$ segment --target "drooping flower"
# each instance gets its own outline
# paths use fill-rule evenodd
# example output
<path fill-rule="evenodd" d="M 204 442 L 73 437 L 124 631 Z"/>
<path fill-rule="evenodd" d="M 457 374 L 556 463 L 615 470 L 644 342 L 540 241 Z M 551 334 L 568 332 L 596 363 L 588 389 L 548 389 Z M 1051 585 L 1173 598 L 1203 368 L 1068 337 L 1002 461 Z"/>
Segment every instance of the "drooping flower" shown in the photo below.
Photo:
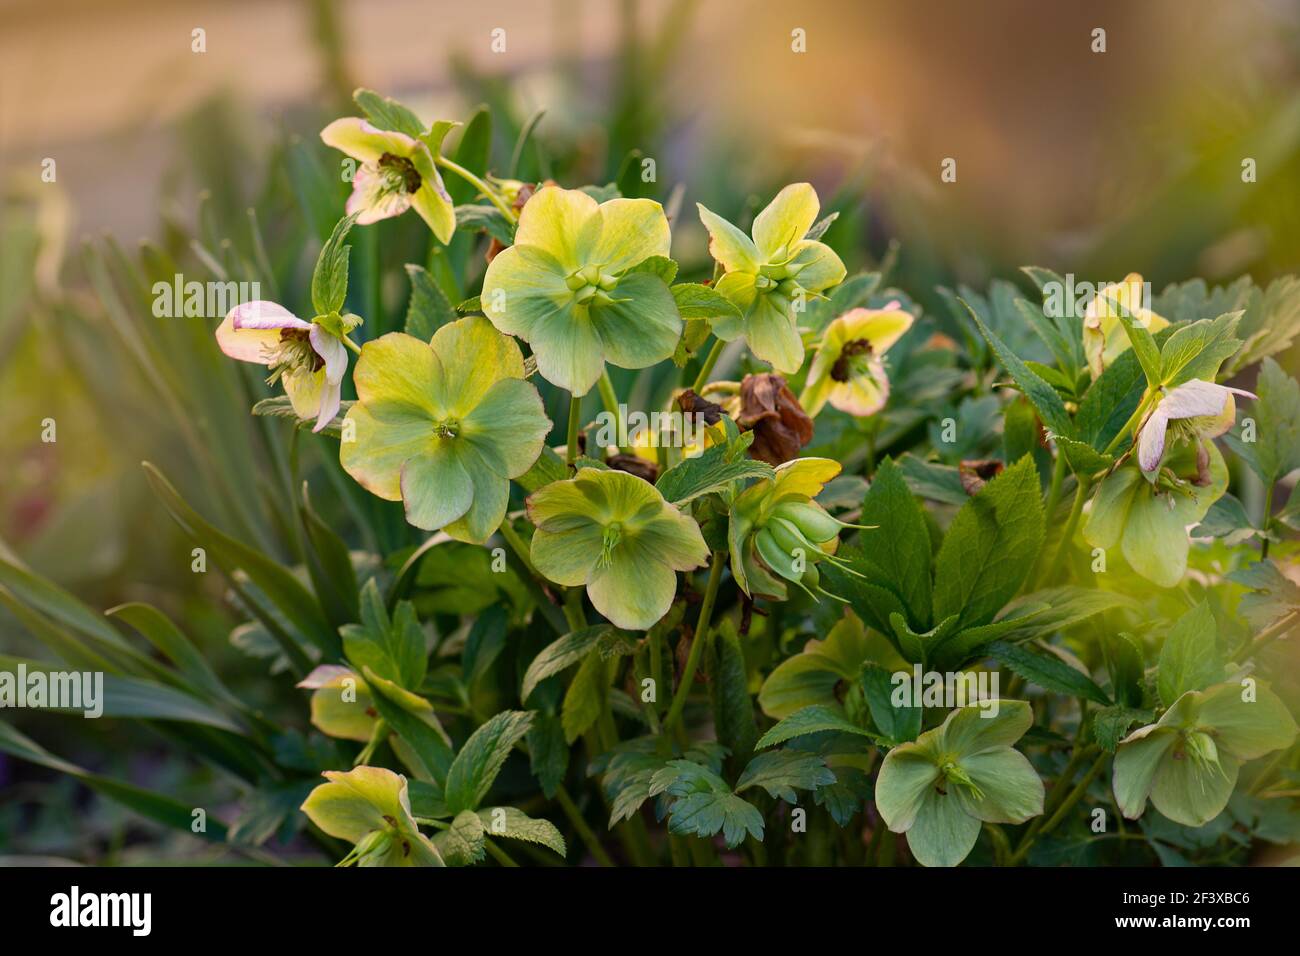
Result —
<path fill-rule="evenodd" d="M 682 332 L 682 320 L 671 292 L 658 275 L 633 269 L 648 258 L 669 256 L 670 228 L 660 203 L 646 199 L 614 199 L 600 203 L 582 191 L 548 186 L 534 193 L 521 210 L 514 245 L 494 256 L 485 274 L 481 299 L 484 312 L 499 330 L 529 342 L 543 378 L 578 395 L 585 394 L 602 374 L 606 361 L 623 368 L 642 369 L 672 356 Z"/>
<path fill-rule="evenodd" d="M 403 333 L 390 333 L 364 345 L 353 376 L 359 400 L 348 411 L 344 427 L 353 426 L 355 440 L 341 443 L 340 463 L 356 481 L 380 498 L 403 501 L 408 522 L 427 531 L 441 529 L 458 540 L 482 544 L 498 528 L 505 514 L 510 480 L 526 472 L 536 460 L 551 426 L 536 388 L 524 379 L 523 357 L 517 344 L 477 316 L 442 325 L 427 344 Z"/>
<path fill-rule="evenodd" d="M 314 788 L 301 807 L 314 824 L 330 836 L 353 843 L 353 850 L 337 865 L 342 866 L 423 866 L 440 867 L 445 864 L 433 843 L 420 832 L 411 811 L 406 777 L 383 768 L 360 765 L 349 772 L 327 771 L 323 774 L 329 781 Z"/>
<path fill-rule="evenodd" d="M 1228 472 L 1222 456 L 1211 440 L 1201 438 L 1163 451 L 1156 472 L 1148 476 L 1137 462 L 1129 461 L 1109 473 L 1099 485 L 1083 534 L 1090 546 L 1108 550 L 1118 544 L 1126 561 L 1139 575 L 1163 587 L 1177 586 L 1186 570 L 1189 547 L 1188 528 L 1202 521 L 1212 504 L 1227 490 Z"/>
<path fill-rule="evenodd" d="M 1032 710 L 1026 702 L 1002 700 L 995 710 L 980 703 L 953 710 L 940 726 L 890 750 L 882 764 L 875 791 L 875 804 L 890 831 L 906 834 L 910 853 L 924 866 L 955 866 L 967 856 L 978 838 L 982 822 L 1019 824 L 1043 812 L 1044 786 L 1028 760 L 1012 746 L 1033 724 Z"/>
<path fill-rule="evenodd" d="M 1167 435 L 1172 431 L 1175 441 L 1199 443 L 1198 464 L 1208 465 L 1204 442 L 1226 433 L 1235 422 L 1236 410 L 1234 394 L 1256 399 L 1254 393 L 1201 380 L 1192 380 L 1167 391 L 1141 428 L 1138 444 L 1138 459 L 1142 471 L 1150 476 L 1158 471 L 1165 455 Z"/>
<path fill-rule="evenodd" d="M 1086 308 L 1082 335 L 1086 357 L 1094 380 L 1131 345 L 1119 317 L 1120 313 L 1116 303 L 1137 322 L 1153 334 L 1169 325 L 1168 321 L 1143 304 L 1145 284 L 1140 274 L 1130 273 L 1122 282 L 1105 286 L 1097 292 Z"/>
<path fill-rule="evenodd" d="M 348 214 L 358 214 L 357 224 L 364 225 L 399 215 L 412 206 L 442 243 L 449 242 L 455 228 L 455 214 L 451 198 L 436 167 L 433 155 L 427 143 L 401 132 L 379 129 L 366 120 L 356 117 L 346 117 L 331 122 L 320 134 L 324 143 L 346 154 L 361 163 L 353 175 L 353 189 L 345 208 Z"/>
<path fill-rule="evenodd" d="M 275 302 L 257 300 L 238 305 L 231 309 L 215 332 L 218 345 L 225 354 L 235 359 L 267 366 L 271 368 L 268 384 L 278 381 L 283 385 L 297 415 L 304 419 L 316 418 L 315 433 L 325 428 L 338 412 L 341 404 L 341 383 L 347 367 L 347 351 L 341 339 L 319 322 L 302 320 Z M 360 323 L 356 316 L 344 315 L 340 331 L 345 334 Z"/>
<path fill-rule="evenodd" d="M 369 688 L 362 677 L 346 666 L 338 665 L 319 665 L 295 686 L 313 691 L 310 703 L 311 724 L 328 736 L 340 739 L 368 742 L 373 735 L 379 717 Z"/>
<path fill-rule="evenodd" d="M 913 325 L 913 314 L 901 309 L 898 301 L 892 301 L 881 309 L 856 308 L 833 320 L 826 330 L 810 367 L 801 401 L 806 412 L 814 417 L 828 401 L 834 408 L 861 418 L 872 415 L 884 407 L 889 395 L 889 382 L 881 356 Z"/>
<path fill-rule="evenodd" d="M 754 220 L 752 239 L 734 225 L 699 204 L 699 214 L 710 235 L 710 253 L 726 269 L 715 288 L 741 310 L 741 318 L 725 317 L 713 320 L 713 333 L 727 342 L 744 336 L 753 355 L 772 364 L 776 370 L 790 375 L 799 370 L 805 351 L 797 326 L 797 317 L 808 299 L 843 281 L 847 271 L 834 250 L 819 241 L 805 238 L 817 219 L 820 207 L 817 194 L 809 183 L 787 185 Z"/>
<path fill-rule="evenodd" d="M 630 473 L 582 467 L 573 479 L 554 482 L 539 489 L 527 501 L 528 516 L 537 528 L 531 543 L 531 560 L 541 575 L 558 584 L 571 587 L 585 586 L 594 607 L 619 628 L 645 630 L 669 612 L 677 587 L 676 573 L 705 565 L 710 552 L 695 521 L 666 501 L 654 486 Z"/>
<path fill-rule="evenodd" d="M 758 481 L 738 496 L 732 505 L 729 526 L 729 545 L 732 574 L 739 586 L 749 595 L 786 600 L 788 581 L 809 589 L 816 587 L 818 579 L 815 563 L 831 559 L 838 546 L 838 533 L 844 525 L 812 500 L 841 469 L 833 459 L 807 458 L 787 462 L 777 467 L 775 477 Z"/>
<path fill-rule="evenodd" d="M 1139 728 L 1120 743 L 1114 760 L 1113 789 L 1120 810 L 1128 819 L 1137 819 L 1144 812 L 1148 798 L 1164 816 L 1187 827 L 1200 827 L 1218 815 L 1225 807 L 1233 791 L 1241 764 L 1270 752 L 1289 747 L 1298 732 L 1296 722 L 1280 699 L 1271 690 L 1258 685 L 1250 697 L 1241 686 L 1226 682 L 1201 691 L 1188 691 L 1178 698 L 1157 723 Z"/>
<path fill-rule="evenodd" d="M 755 436 L 749 451 L 752 457 L 776 466 L 798 457 L 800 450 L 811 441 L 814 433 L 813 422 L 788 387 L 784 378 L 776 374 L 761 373 L 756 375 L 746 375 L 740 386 L 740 409 L 736 422 L 742 429 L 754 431 Z"/>

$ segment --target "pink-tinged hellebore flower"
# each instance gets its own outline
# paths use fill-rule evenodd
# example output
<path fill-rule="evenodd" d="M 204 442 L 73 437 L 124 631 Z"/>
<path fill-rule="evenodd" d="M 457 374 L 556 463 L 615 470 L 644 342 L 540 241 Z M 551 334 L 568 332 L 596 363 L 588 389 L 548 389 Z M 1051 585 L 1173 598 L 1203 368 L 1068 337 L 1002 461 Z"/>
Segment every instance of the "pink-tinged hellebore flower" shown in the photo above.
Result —
<path fill-rule="evenodd" d="M 358 213 L 357 224 L 365 225 L 399 215 L 413 207 L 441 242 L 448 243 L 455 229 L 455 215 L 451 198 L 436 167 L 433 155 L 427 143 L 395 130 L 383 130 L 358 117 L 345 117 L 332 122 L 319 134 L 325 144 L 337 149 L 361 163 L 353 177 L 353 190 L 344 209 L 348 215 Z"/>
<path fill-rule="evenodd" d="M 1175 441 L 1196 441 L 1216 438 L 1230 429 L 1235 421 L 1235 394 L 1253 398 L 1258 397 L 1247 391 L 1195 379 L 1169 390 L 1160 401 L 1141 429 L 1138 445 L 1138 458 L 1141 469 L 1149 477 L 1158 471 L 1165 456 L 1168 435 L 1172 430 Z"/>
<path fill-rule="evenodd" d="M 827 328 L 809 371 L 801 401 L 807 414 L 815 417 L 826 403 L 846 413 L 860 417 L 872 416 L 884 407 L 889 395 L 889 382 L 881 356 L 912 326 L 914 318 L 895 299 L 881 309 L 855 308 L 835 319 Z"/>
<path fill-rule="evenodd" d="M 267 384 L 282 383 L 297 415 L 304 419 L 317 418 L 313 432 L 324 429 L 338 412 L 341 402 L 341 385 L 347 366 L 347 351 L 341 339 L 318 323 L 302 320 L 275 302 L 256 300 L 232 308 L 215 333 L 219 347 L 229 357 L 270 367 Z M 355 316 L 344 316 L 344 325 L 355 327 Z"/>

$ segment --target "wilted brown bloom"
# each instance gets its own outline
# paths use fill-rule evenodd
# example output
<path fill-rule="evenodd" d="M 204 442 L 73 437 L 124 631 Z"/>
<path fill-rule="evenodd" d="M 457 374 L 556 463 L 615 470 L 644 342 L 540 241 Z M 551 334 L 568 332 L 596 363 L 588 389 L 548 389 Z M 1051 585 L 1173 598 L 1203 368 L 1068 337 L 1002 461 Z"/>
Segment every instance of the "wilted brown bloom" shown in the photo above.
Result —
<path fill-rule="evenodd" d="M 958 467 L 959 478 L 962 486 L 968 495 L 974 495 L 990 480 L 1002 472 L 1005 466 L 1002 461 L 994 459 L 983 459 L 979 460 L 962 460 Z"/>
<path fill-rule="evenodd" d="M 610 468 L 626 472 L 635 475 L 652 484 L 657 480 L 659 472 L 657 464 L 635 455 L 621 454 L 616 454 L 608 457 L 606 463 Z"/>
<path fill-rule="evenodd" d="M 745 376 L 740 388 L 741 408 L 737 423 L 741 428 L 755 431 L 755 438 L 750 448 L 751 456 L 775 466 L 798 457 L 801 449 L 811 441 L 814 433 L 814 422 L 804 411 L 782 376 L 770 373 Z"/>
<path fill-rule="evenodd" d="M 707 426 L 715 424 L 721 419 L 723 410 L 720 405 L 703 398 L 691 389 L 685 389 L 676 399 L 677 404 L 683 415 L 700 414 Z"/>

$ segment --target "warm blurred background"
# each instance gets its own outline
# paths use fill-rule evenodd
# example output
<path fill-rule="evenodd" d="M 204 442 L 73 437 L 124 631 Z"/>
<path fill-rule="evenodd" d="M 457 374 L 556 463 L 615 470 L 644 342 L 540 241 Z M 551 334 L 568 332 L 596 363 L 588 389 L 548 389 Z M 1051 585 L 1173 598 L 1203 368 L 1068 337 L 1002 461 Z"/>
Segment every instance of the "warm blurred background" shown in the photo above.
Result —
<path fill-rule="evenodd" d="M 443 2 L 408 0 L 2 0 L 0 25 L 0 547 L 100 608 L 141 597 L 181 616 L 226 671 L 251 665 L 228 644 L 219 584 L 190 573 L 188 547 L 149 496 L 138 461 L 153 459 L 228 532 L 291 557 L 294 551 L 264 474 L 287 475 L 283 448 L 246 412 L 261 383 L 217 358 L 205 320 L 152 318 L 147 288 L 158 277 L 257 279 L 287 302 L 300 301 L 320 240 L 340 213 L 345 186 L 315 134 L 328 119 L 351 112 L 350 90 L 361 84 L 403 99 L 424 117 L 469 120 L 481 103 L 492 106 L 491 169 L 571 185 L 617 181 L 653 157 L 658 179 L 642 191 L 682 210 L 673 249 L 686 269 L 700 268 L 706 248 L 694 201 L 743 220 L 786 181 L 810 179 L 839 218 L 828 235 L 853 271 L 895 256 L 891 281 L 931 309 L 936 285 L 982 287 L 1031 263 L 1097 282 L 1138 270 L 1156 286 L 1199 275 L 1216 284 L 1249 272 L 1259 282 L 1300 267 L 1300 5 L 1293 0 L 1096 0 L 1087 4 L 1030 0 L 709 0 L 482 0 Z M 36 773 L 0 795 L 0 851 L 55 854 L 90 842 L 112 857 L 119 820 L 104 806 L 68 825 L 72 783 Z M 427 236 L 408 215 L 356 235 L 354 295 L 371 335 L 397 326 L 406 305 L 402 263 L 468 253 L 426 249 Z M 315 475 L 340 510 L 379 506 L 353 495 L 322 460 Z M 0 589 L 0 653 L 29 647 L 10 617 Z M 174 766 L 133 767 L 163 787 Z M 944 160 L 956 160 L 956 182 L 940 181 Z M 47 418 L 57 423 L 57 442 L 40 440 Z M 97 727 L 87 727 L 81 749 L 94 753 Z M 1254 160 L 1256 182 L 1242 182 L 1244 160 Z M 0 760 L 0 788 L 17 769 Z"/>

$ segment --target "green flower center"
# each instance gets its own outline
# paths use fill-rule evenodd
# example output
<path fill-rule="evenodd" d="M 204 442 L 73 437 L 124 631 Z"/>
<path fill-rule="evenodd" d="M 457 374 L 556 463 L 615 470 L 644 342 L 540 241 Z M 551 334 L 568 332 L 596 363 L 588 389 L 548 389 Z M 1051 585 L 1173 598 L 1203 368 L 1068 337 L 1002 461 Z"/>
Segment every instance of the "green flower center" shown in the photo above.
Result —
<path fill-rule="evenodd" d="M 459 436 L 461 429 L 461 424 L 457 419 L 449 418 L 435 423 L 435 433 L 439 438 L 451 440 Z"/>
<path fill-rule="evenodd" d="M 617 546 L 623 535 L 623 527 L 621 523 L 616 521 L 604 527 L 602 535 L 601 553 L 598 561 L 599 567 L 609 567 L 612 563 L 613 550 Z"/>
<path fill-rule="evenodd" d="M 267 363 L 271 370 L 266 380 L 268 384 L 273 384 L 286 374 L 298 371 L 316 371 L 323 367 L 324 361 L 311 346 L 308 329 L 282 329 L 277 343 L 268 350 Z"/>
<path fill-rule="evenodd" d="M 416 193 L 422 185 L 422 178 L 410 159 L 385 152 L 378 161 L 377 166 L 385 181 L 385 191 L 392 193 L 401 192 Z"/>
<path fill-rule="evenodd" d="M 975 799 L 983 800 L 985 795 L 968 774 L 954 759 L 947 759 L 940 766 L 942 780 L 937 785 L 940 792 L 947 794 L 948 788 L 943 784 L 949 784 L 955 787 L 963 787 L 969 790 Z"/>
<path fill-rule="evenodd" d="M 575 301 L 580 305 L 607 304 L 612 301 L 608 295 L 617 285 L 617 278 L 606 273 L 598 266 L 588 265 L 567 277 L 566 282 L 567 287 L 574 292 Z"/>

